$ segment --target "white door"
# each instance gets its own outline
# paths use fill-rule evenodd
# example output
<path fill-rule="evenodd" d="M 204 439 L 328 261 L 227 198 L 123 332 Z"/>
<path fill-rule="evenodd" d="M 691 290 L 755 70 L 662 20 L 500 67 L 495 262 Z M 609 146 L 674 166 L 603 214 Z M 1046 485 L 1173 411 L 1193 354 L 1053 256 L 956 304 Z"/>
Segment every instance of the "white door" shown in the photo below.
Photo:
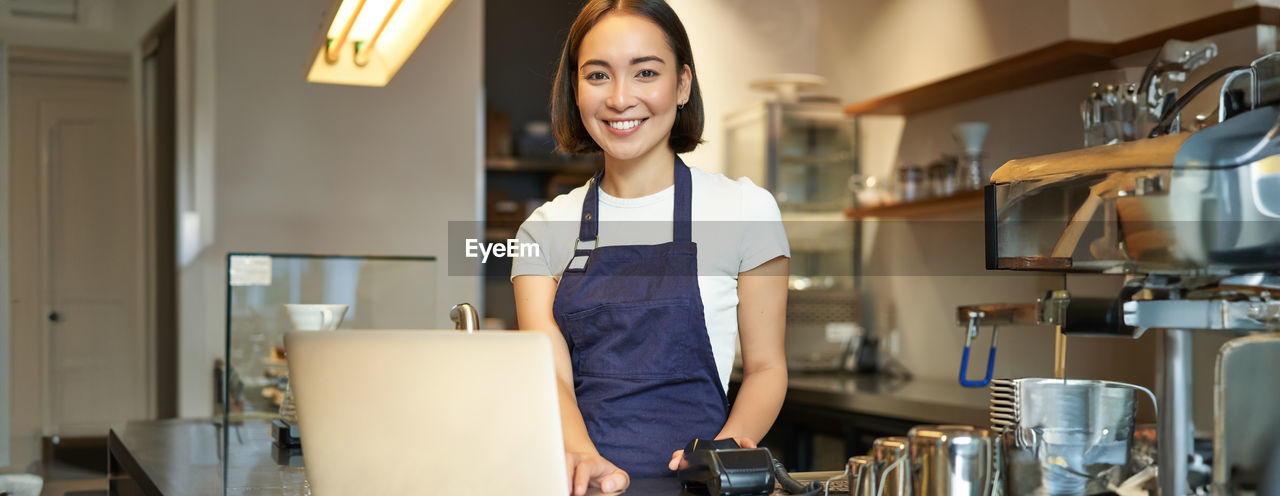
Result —
<path fill-rule="evenodd" d="M 105 436 L 111 424 L 148 417 L 148 367 L 144 310 L 141 169 L 136 159 L 130 84 L 124 80 L 13 74 L 11 79 L 12 211 L 13 275 L 15 299 L 22 302 L 23 312 L 15 310 L 14 353 L 33 352 L 38 364 L 29 359 L 13 363 L 18 381 L 38 380 L 39 386 L 27 385 L 23 416 L 32 431 L 38 423 L 41 436 Z M 39 404 L 39 414 L 30 411 Z"/>

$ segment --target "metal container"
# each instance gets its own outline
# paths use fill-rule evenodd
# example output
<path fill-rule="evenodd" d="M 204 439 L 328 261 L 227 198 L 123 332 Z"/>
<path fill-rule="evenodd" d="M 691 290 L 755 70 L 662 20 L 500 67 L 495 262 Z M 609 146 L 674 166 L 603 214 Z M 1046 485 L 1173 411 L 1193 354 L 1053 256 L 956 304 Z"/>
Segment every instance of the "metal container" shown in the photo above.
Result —
<path fill-rule="evenodd" d="M 987 429 L 961 425 L 942 425 L 938 426 L 917 426 L 909 432 L 912 495 L 918 496 L 990 496 L 997 480 L 999 467 L 998 442 Z"/>
<path fill-rule="evenodd" d="M 1273 333 L 1233 339 L 1222 346 L 1218 354 L 1214 386 L 1214 422 L 1213 481 L 1215 494 L 1243 494 L 1249 484 L 1258 484 L 1258 494 L 1279 495 L 1280 471 L 1280 420 L 1274 412 L 1280 412 L 1280 397 L 1272 392 L 1280 390 L 1280 361 L 1275 360 L 1280 354 L 1280 334 Z"/>
<path fill-rule="evenodd" d="M 913 494 L 911 490 L 908 461 L 909 449 L 909 439 L 904 436 L 881 437 L 874 440 L 871 453 L 874 463 L 873 477 L 877 487 L 877 496 L 909 496 Z"/>
<path fill-rule="evenodd" d="M 1132 475 L 1128 465 L 1133 439 L 1136 411 L 1135 386 L 1111 381 L 1026 378 L 992 381 L 992 428 L 1000 434 L 1004 461 L 1005 494 L 1084 495 L 1106 491 L 1109 484 L 1118 484 Z"/>
<path fill-rule="evenodd" d="M 861 455 L 849 458 L 847 463 L 848 485 L 851 496 L 876 496 L 876 481 L 874 481 L 874 471 L 875 473 L 874 461 L 870 455 Z"/>

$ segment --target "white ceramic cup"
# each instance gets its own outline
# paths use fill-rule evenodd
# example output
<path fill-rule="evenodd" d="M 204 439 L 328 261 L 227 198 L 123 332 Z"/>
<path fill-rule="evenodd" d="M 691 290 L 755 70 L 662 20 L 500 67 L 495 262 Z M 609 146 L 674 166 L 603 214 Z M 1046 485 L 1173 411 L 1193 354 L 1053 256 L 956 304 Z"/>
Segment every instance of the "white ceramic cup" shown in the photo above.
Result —
<path fill-rule="evenodd" d="M 285 304 L 285 306 L 294 330 L 304 330 L 308 331 L 319 330 L 336 330 L 343 320 L 348 305 L 342 304 Z"/>

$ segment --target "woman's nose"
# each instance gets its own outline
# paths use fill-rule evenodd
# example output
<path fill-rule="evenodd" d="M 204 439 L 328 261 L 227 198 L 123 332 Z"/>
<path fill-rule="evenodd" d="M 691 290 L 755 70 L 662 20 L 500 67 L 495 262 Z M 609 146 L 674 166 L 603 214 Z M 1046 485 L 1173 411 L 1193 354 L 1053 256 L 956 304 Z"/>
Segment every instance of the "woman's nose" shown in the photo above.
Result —
<path fill-rule="evenodd" d="M 614 84 L 607 100 L 606 105 L 612 109 L 618 111 L 623 111 L 635 105 L 635 99 L 631 92 L 630 86 L 624 81 L 619 81 Z"/>

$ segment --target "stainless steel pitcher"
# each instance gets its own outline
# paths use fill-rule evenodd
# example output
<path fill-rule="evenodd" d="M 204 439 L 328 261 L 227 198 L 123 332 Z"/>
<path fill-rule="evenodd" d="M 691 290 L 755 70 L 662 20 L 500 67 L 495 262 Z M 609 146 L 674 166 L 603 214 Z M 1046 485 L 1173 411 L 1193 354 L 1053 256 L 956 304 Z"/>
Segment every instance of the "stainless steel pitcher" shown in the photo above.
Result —
<path fill-rule="evenodd" d="M 912 429 L 908 435 L 910 446 L 911 488 L 914 496 L 991 496 L 998 476 L 999 456 L 997 440 L 987 429 L 961 425 L 942 425 L 938 426 L 918 426 Z"/>
<path fill-rule="evenodd" d="M 873 478 L 875 482 L 877 496 L 912 496 L 910 482 L 908 461 L 909 451 L 909 439 L 904 436 L 881 437 L 874 440 L 871 453 L 874 463 Z"/>
<path fill-rule="evenodd" d="M 874 461 L 870 455 L 861 455 L 848 458 L 847 466 L 849 493 L 853 496 L 876 496 L 876 481 L 874 481 Z"/>

